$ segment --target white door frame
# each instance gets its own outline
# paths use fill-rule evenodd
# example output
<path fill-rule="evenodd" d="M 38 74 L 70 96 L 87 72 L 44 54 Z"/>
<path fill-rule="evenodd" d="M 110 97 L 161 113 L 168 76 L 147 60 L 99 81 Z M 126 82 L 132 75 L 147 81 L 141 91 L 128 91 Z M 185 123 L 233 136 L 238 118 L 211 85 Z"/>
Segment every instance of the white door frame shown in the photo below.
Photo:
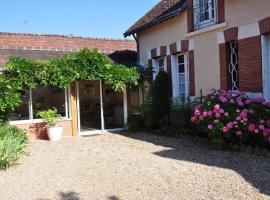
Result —
<path fill-rule="evenodd" d="M 263 83 L 263 97 L 268 101 L 270 101 L 270 35 L 266 36 L 262 36 L 262 65 Z"/>
<path fill-rule="evenodd" d="M 123 130 L 123 128 L 109 129 L 105 129 L 104 115 L 103 104 L 103 86 L 101 80 L 100 81 L 100 92 L 101 116 L 101 130 L 87 131 L 81 131 L 81 127 L 80 110 L 80 100 L 79 85 L 79 81 L 76 81 L 76 85 L 77 107 L 77 123 L 79 136 L 88 136 L 106 133 L 110 132 L 114 132 Z M 127 123 L 128 115 L 127 96 L 127 91 L 126 87 L 124 88 L 123 89 L 123 101 L 124 119 L 124 123 Z"/>
<path fill-rule="evenodd" d="M 185 86 L 186 100 L 189 96 L 189 64 L 188 57 L 187 53 L 182 53 L 180 54 L 174 55 L 170 58 L 172 58 L 172 80 L 173 98 L 179 98 L 179 94 L 180 90 L 179 85 L 179 77 L 178 60 L 178 56 L 184 55 L 185 73 L 185 82 L 186 80 Z"/>

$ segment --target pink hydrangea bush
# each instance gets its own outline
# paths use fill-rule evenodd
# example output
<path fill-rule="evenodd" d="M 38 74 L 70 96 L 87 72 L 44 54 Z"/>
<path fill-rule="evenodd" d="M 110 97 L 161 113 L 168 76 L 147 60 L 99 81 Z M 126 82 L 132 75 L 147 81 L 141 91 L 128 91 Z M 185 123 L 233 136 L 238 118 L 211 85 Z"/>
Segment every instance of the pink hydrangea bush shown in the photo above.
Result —
<path fill-rule="evenodd" d="M 192 123 L 196 124 L 199 129 L 208 134 L 211 139 L 219 142 L 234 143 L 260 144 L 259 145 L 270 143 L 270 103 L 265 101 L 263 98 L 257 98 L 255 99 L 247 97 L 244 93 L 221 90 L 211 89 L 210 94 L 203 99 L 202 102 L 195 104 L 195 109 L 194 114 L 191 119 Z"/>

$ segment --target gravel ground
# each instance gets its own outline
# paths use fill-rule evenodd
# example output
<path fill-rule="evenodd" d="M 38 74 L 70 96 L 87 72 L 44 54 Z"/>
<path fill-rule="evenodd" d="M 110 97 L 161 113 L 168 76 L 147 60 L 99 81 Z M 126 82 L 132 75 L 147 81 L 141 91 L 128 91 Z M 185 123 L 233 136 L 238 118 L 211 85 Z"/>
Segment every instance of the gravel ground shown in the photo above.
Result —
<path fill-rule="evenodd" d="M 270 199 L 270 159 L 250 154 L 225 151 L 210 150 L 203 140 L 192 138 L 184 138 L 176 139 L 163 137 L 142 133 L 130 135 L 124 135 L 111 134 L 82 138 L 64 138 L 60 143 L 52 143 L 45 141 L 30 141 L 29 155 L 24 157 L 20 165 L 11 168 L 4 172 L 0 172 L 0 200 L 21 199 L 25 200 L 40 199 L 58 199 L 62 200 L 95 199 L 116 200 L 137 199 L 186 200 L 221 199 L 228 200 L 233 199 L 242 200 Z"/>

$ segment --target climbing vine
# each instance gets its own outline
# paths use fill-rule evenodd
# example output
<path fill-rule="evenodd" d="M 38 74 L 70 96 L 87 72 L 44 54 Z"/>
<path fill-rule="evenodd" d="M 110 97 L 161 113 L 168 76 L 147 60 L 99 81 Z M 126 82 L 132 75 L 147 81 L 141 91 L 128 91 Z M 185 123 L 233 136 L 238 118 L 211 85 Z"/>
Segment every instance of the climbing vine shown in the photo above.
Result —
<path fill-rule="evenodd" d="M 10 59 L 6 66 L 5 74 L 9 79 L 14 81 L 23 87 L 29 87 L 34 88 L 39 85 L 45 87 L 54 86 L 62 88 L 66 88 L 76 81 L 81 80 L 102 80 L 103 83 L 110 84 L 116 91 L 127 85 L 131 85 L 135 84 L 139 77 L 139 73 L 136 68 L 127 68 L 126 66 L 114 63 L 105 55 L 100 53 L 96 50 L 83 49 L 81 51 L 67 55 L 62 58 L 57 58 L 47 61 L 28 60 L 23 58 L 16 57 Z"/>
<path fill-rule="evenodd" d="M 100 53 L 96 50 L 82 49 L 84 50 L 67 55 L 62 58 L 56 58 L 51 60 L 45 61 L 29 60 L 24 58 L 16 57 L 11 58 L 6 65 L 4 73 L 0 75 L 0 123 L 8 121 L 10 115 L 20 103 L 20 91 L 24 88 L 36 88 L 37 86 L 67 88 L 76 81 L 83 80 L 100 80 L 106 84 L 110 84 L 115 90 L 119 90 L 128 85 L 134 85 L 140 76 L 139 73 L 135 67 L 129 68 L 123 65 L 117 64 L 112 61 L 105 55 Z"/>

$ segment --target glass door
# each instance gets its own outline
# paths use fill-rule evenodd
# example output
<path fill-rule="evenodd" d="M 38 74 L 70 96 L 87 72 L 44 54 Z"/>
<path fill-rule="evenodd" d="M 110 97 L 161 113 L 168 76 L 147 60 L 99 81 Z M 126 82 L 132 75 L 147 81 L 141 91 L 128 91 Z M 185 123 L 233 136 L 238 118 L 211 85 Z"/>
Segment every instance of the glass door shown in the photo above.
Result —
<path fill-rule="evenodd" d="M 104 113 L 103 111 L 104 121 L 104 125 L 106 130 L 112 130 L 122 128 L 124 127 L 124 103 L 123 92 L 121 91 L 115 92 L 110 85 L 103 85 L 103 107 Z"/>
<path fill-rule="evenodd" d="M 78 115 L 79 119 L 79 131 L 82 135 L 93 132 L 102 130 L 102 123 L 101 106 L 101 102 L 100 81 L 95 81 L 83 80 L 78 83 L 78 87 L 79 107 L 79 111 Z"/>

